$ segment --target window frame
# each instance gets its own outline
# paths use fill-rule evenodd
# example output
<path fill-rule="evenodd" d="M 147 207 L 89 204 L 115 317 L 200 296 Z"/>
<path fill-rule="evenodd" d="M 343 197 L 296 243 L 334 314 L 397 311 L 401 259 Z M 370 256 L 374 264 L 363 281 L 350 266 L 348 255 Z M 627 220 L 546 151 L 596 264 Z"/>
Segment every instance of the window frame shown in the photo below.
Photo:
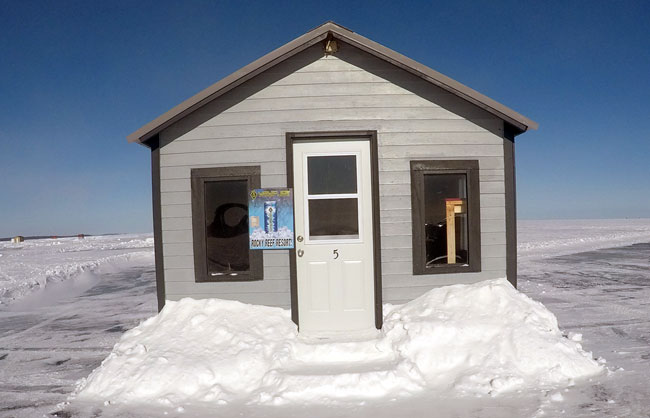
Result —
<path fill-rule="evenodd" d="M 411 186 L 412 238 L 413 275 L 422 275 L 479 272 L 481 271 L 481 248 L 479 164 L 478 160 L 411 160 L 410 164 Z M 426 267 L 425 219 L 424 176 L 437 174 L 465 174 L 467 179 L 468 223 L 469 256 L 468 265 L 437 265 Z"/>
<path fill-rule="evenodd" d="M 207 259 L 205 204 L 205 182 L 246 180 L 249 191 L 261 187 L 261 171 L 260 166 L 233 166 L 229 167 L 191 168 L 191 202 L 194 270 L 195 282 L 239 282 L 263 280 L 263 255 L 261 250 L 249 250 L 249 272 L 239 272 L 237 276 L 226 275 L 222 276 L 208 276 Z"/>

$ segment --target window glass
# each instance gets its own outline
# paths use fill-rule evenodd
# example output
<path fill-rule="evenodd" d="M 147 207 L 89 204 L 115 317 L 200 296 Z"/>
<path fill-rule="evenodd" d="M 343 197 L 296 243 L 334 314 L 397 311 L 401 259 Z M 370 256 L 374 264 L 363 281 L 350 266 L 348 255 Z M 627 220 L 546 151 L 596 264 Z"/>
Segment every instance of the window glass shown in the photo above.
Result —
<path fill-rule="evenodd" d="M 311 239 L 326 239 L 330 238 L 337 239 L 356 239 L 359 237 L 358 214 L 358 198 L 350 198 L 348 199 L 315 199 L 309 200 L 309 233 Z"/>
<path fill-rule="evenodd" d="M 204 183 L 205 203 L 205 216 L 207 271 L 208 277 L 213 277 L 225 275 L 233 275 L 239 272 L 245 272 L 249 270 L 248 217 L 248 182 L 244 180 L 225 180 L 221 181 L 208 181 Z"/>
<path fill-rule="evenodd" d="M 468 264 L 469 260 L 467 201 L 467 176 L 463 174 L 425 174 L 424 179 L 424 212 L 426 255 L 426 267 L 433 267 L 437 265 L 462 264 Z"/>
<path fill-rule="evenodd" d="M 308 193 L 312 195 L 353 193 L 357 193 L 357 180 L 356 155 L 343 155 L 341 156 L 313 156 L 307 158 L 308 172 Z"/>

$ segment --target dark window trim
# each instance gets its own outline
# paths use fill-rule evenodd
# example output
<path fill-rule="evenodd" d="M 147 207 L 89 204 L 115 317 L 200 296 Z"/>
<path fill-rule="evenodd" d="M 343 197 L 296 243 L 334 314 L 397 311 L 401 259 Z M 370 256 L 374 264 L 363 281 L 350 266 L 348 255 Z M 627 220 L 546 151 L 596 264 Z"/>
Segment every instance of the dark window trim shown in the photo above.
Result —
<path fill-rule="evenodd" d="M 378 149 L 377 131 L 319 131 L 315 132 L 286 132 L 286 141 L 287 186 L 292 188 L 294 183 L 293 166 L 293 143 L 303 141 L 329 141 L 347 139 L 352 140 L 368 140 L 370 144 L 372 204 L 373 220 L 374 281 L 375 327 L 381 329 L 383 324 L 381 249 L 380 215 Z M 299 327 L 297 284 L 296 261 L 296 250 L 289 250 L 290 260 L 291 313 L 293 322 Z"/>
<path fill-rule="evenodd" d="M 263 280 L 263 256 L 262 251 L 254 250 L 249 251 L 250 269 L 248 273 L 240 273 L 236 276 L 220 276 L 212 277 L 208 275 L 206 259 L 205 222 L 205 205 L 204 184 L 209 181 L 230 180 L 248 180 L 248 189 L 261 188 L 261 171 L 259 166 L 237 166 L 235 167 L 222 167 L 200 168 L 191 169 L 192 226 L 193 234 L 193 245 L 195 278 L 195 282 L 235 282 Z"/>
<path fill-rule="evenodd" d="M 479 165 L 478 160 L 410 160 L 411 185 L 412 223 L 413 275 L 447 274 L 452 273 L 481 272 L 480 197 L 479 174 Z M 424 232 L 424 178 L 425 174 L 466 174 L 468 185 L 468 197 L 469 261 L 468 266 L 444 266 L 426 267 L 426 250 Z"/>

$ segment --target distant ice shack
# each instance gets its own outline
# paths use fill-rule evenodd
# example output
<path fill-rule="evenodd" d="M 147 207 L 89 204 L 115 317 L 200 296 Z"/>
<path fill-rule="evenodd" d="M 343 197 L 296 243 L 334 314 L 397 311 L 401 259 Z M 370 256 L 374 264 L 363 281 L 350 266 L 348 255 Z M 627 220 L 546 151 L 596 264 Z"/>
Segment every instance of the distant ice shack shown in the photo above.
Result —
<path fill-rule="evenodd" d="M 159 305 L 186 297 L 230 299 L 248 303 L 290 308 L 302 334 L 369 333 L 382 326 L 382 302 L 404 303 L 435 287 L 505 277 L 516 286 L 516 243 L 514 137 L 538 126 L 535 122 L 444 75 L 330 21 L 249 64 L 168 111 L 127 137 L 130 142 L 137 142 L 151 148 L 156 275 Z M 281 213 L 293 224 L 282 230 L 285 238 L 267 242 L 280 249 L 264 249 L 251 236 L 263 227 L 276 232 Z M 284 195 L 284 207 L 273 198 L 263 202 L 261 216 L 248 216 L 255 197 Z"/>

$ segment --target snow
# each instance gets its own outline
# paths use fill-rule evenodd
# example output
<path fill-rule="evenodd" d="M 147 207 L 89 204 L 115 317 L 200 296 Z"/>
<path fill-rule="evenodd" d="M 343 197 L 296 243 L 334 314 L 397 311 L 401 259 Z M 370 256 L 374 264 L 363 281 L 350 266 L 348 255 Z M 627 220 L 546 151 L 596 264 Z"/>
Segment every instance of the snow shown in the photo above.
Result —
<path fill-rule="evenodd" d="M 554 315 L 537 302 L 518 292 L 504 278 L 470 285 L 457 285 L 434 289 L 417 299 L 401 306 L 386 306 L 387 313 L 382 335 L 374 341 L 308 343 L 301 340 L 287 310 L 216 299 L 169 301 L 162 312 L 125 334 L 101 366 L 79 385 L 77 399 L 111 403 L 151 403 L 175 408 L 194 403 L 242 401 L 255 404 L 320 403 L 325 399 L 340 400 L 402 397 L 428 390 L 447 393 L 451 396 L 495 396 L 518 390 L 562 387 L 603 372 L 603 367 L 577 342 L 562 336 Z M 349 358 L 349 353 L 363 353 L 363 357 Z"/>
<path fill-rule="evenodd" d="M 0 417 L 31 418 L 49 416 L 74 388 L 74 383 L 97 367 L 110 351 L 122 333 L 156 312 L 154 261 L 151 234 L 92 237 L 81 240 L 75 238 L 28 240 L 18 245 L 0 242 L 0 269 L 5 275 L 0 282 L 5 290 L 21 289 L 0 305 Z"/>
<path fill-rule="evenodd" d="M 629 220 L 547 221 L 519 221 L 519 247 L 535 248 L 519 259 L 518 289 L 542 302 L 557 316 L 562 328 L 572 337 L 591 349 L 610 371 L 607 375 L 595 378 L 586 385 L 577 385 L 567 393 L 563 392 L 564 402 L 541 403 L 546 416 L 559 416 L 564 409 L 569 416 L 646 416 L 650 406 L 650 374 L 646 373 L 650 365 L 650 316 L 647 309 L 650 295 L 650 238 L 647 231 L 650 227 L 650 220 L 645 219 Z"/>
<path fill-rule="evenodd" d="M 543 370 L 537 375 L 524 367 L 511 372 L 500 357 L 517 358 L 517 364 L 528 364 L 516 348 L 508 339 L 519 337 L 515 333 L 493 341 L 454 366 L 426 358 L 429 343 L 434 348 L 439 340 L 415 339 L 414 334 L 436 333 L 436 338 L 450 337 L 445 355 L 453 360 L 458 349 L 453 344 L 490 334 L 488 329 L 473 329 L 471 319 L 462 317 L 462 307 L 443 306 L 450 300 L 421 299 L 422 305 L 408 313 L 407 306 L 385 306 L 387 328 L 390 320 L 394 327 L 378 340 L 321 344 L 290 337 L 272 350 L 256 347 L 259 329 L 244 337 L 240 330 L 231 337 L 243 344 L 242 357 L 257 352 L 276 368 L 264 376 L 260 391 L 238 399 L 230 392 L 213 402 L 181 401 L 172 392 L 147 405 L 134 401 L 84 401 L 77 396 L 70 404 L 64 403 L 79 379 L 92 377 L 111 361 L 111 351 L 124 344 L 120 334 L 155 314 L 156 306 L 152 241 L 150 235 L 109 236 L 90 239 L 30 240 L 20 244 L 0 243 L 0 271 L 7 275 L 0 278 L 0 289 L 16 289 L 23 282 L 30 283 L 0 304 L 0 417 L 41 417 L 59 411 L 58 416 L 147 417 L 207 417 L 211 416 L 290 417 L 370 416 L 377 418 L 400 416 L 514 417 L 569 416 L 645 416 L 650 405 L 650 361 L 648 301 L 650 297 L 649 220 L 519 221 L 519 232 L 519 299 L 524 294 L 544 303 L 559 319 L 562 345 L 553 347 L 553 355 L 573 349 L 582 356 L 579 344 L 592 351 L 602 372 L 582 380 L 568 377 L 577 370 L 559 368 L 562 377 Z M 538 320 L 522 325 L 512 312 L 497 306 L 489 307 L 503 319 L 533 329 L 549 320 L 531 304 Z M 500 377 L 491 383 L 465 362 L 493 361 L 489 374 Z M 449 321 L 465 322 L 471 331 L 454 337 L 445 326 Z M 435 367 L 448 377 L 455 372 L 459 379 L 451 383 L 440 381 L 428 374 Z M 256 373 L 269 367 L 243 361 L 244 373 Z M 187 372 L 208 376 L 201 364 L 187 364 Z M 555 329 L 543 334 L 540 329 L 532 336 L 557 338 Z M 70 274 L 47 275 L 48 265 L 54 273 L 70 266 Z M 197 388 L 207 383 L 182 376 Z M 203 353 L 210 359 L 219 355 L 219 349 Z M 192 347 L 178 344 L 176 356 Z M 327 393 L 338 396 L 307 402 Z M 46 277 L 44 288 L 32 276 Z M 457 316 L 442 317 L 451 308 Z M 206 315 L 205 321 L 214 323 L 214 315 Z M 183 328 L 183 332 L 191 332 L 191 321 Z M 490 315 L 476 319 L 489 323 Z M 510 379 L 517 372 L 523 381 Z M 406 320 L 390 315 L 407 315 Z M 341 393 L 353 394 L 346 399 Z"/>
<path fill-rule="evenodd" d="M 594 250 L 624 246 L 639 243 L 650 242 L 650 219 L 597 219 L 595 220 L 552 220 L 518 221 L 518 261 L 522 261 L 540 259 Z"/>
<path fill-rule="evenodd" d="M 21 243 L 0 242 L 0 304 L 8 304 L 35 291 L 44 289 L 48 284 L 66 281 L 84 272 L 90 272 L 107 263 L 122 260 L 127 260 L 131 257 L 151 253 L 154 243 L 151 234 L 144 235 L 127 235 L 91 236 L 84 239 L 70 238 L 28 240 Z"/>
<path fill-rule="evenodd" d="M 580 344 L 564 337 L 560 331 L 555 316 L 542 305 L 517 291 L 504 278 L 470 285 L 454 285 L 431 290 L 425 295 L 394 310 L 387 316 L 385 328 L 387 336 L 400 353 L 413 360 L 418 369 L 422 370 L 428 384 L 438 390 L 450 389 L 468 395 L 494 395 L 515 390 L 567 386 L 574 381 L 600 373 L 604 369 L 592 359 L 591 353 L 583 351 Z"/>

